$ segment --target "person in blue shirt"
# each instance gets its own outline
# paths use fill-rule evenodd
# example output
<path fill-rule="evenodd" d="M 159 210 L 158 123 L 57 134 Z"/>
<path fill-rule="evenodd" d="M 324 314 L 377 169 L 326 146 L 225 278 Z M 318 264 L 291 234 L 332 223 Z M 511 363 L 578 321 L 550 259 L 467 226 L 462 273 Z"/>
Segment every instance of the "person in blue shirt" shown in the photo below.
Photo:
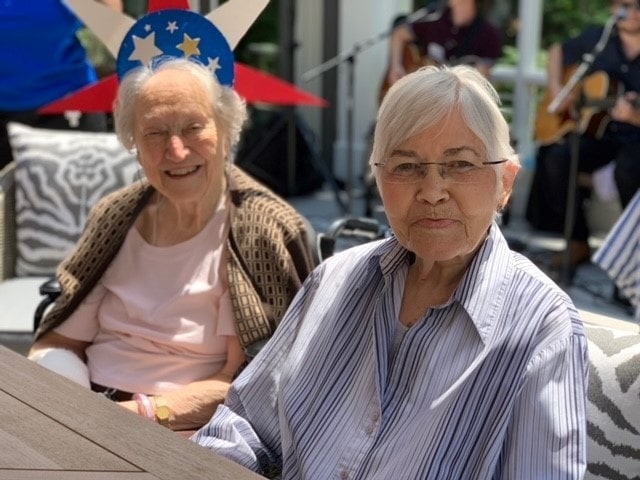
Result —
<path fill-rule="evenodd" d="M 42 128 L 65 129 L 75 128 L 80 130 L 103 131 L 107 129 L 107 119 L 104 113 L 82 114 L 79 119 L 75 116 L 40 114 L 36 111 L 43 106 L 97 81 L 97 73 L 86 51 L 76 36 L 83 25 L 62 0 L 40 0 L 36 3 L 20 0 L 7 0 L 0 3 L 0 112 L 0 169 L 12 161 L 12 154 L 6 126 L 11 121 Z M 98 0 L 118 11 L 122 11 L 122 0 Z"/>

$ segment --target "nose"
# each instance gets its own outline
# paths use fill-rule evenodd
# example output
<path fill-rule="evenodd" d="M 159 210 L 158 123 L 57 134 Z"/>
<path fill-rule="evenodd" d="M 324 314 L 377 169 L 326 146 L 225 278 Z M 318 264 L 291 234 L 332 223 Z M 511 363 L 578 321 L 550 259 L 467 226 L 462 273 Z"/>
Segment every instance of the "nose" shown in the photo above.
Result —
<path fill-rule="evenodd" d="M 180 161 L 185 160 L 188 154 L 189 150 L 181 136 L 177 134 L 172 134 L 169 139 L 167 150 L 167 156 L 171 159 L 175 161 Z"/>
<path fill-rule="evenodd" d="M 444 201 L 449 198 L 448 181 L 443 176 L 442 167 L 439 165 L 426 165 L 425 175 L 423 177 L 417 184 L 418 190 L 416 194 L 416 197 L 419 201 L 434 204 Z"/>

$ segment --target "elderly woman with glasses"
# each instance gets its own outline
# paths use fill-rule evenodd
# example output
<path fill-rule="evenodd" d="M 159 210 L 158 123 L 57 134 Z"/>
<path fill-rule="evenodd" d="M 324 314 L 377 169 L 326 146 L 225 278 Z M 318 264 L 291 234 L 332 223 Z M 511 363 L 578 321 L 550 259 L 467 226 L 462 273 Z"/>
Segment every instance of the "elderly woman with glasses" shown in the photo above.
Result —
<path fill-rule="evenodd" d="M 497 93 L 483 76 L 471 67 L 427 68 L 401 78 L 388 92 L 379 110 L 371 162 L 393 234 L 388 238 L 349 249 L 326 260 L 307 279 L 270 343 L 233 383 L 227 401 L 192 439 L 264 475 L 279 470 L 284 478 L 418 479 L 581 478 L 585 469 L 587 361 L 587 341 L 579 315 L 568 296 L 526 258 L 510 250 L 495 220 L 510 196 L 519 165 L 509 140 L 508 126 L 501 113 Z"/>

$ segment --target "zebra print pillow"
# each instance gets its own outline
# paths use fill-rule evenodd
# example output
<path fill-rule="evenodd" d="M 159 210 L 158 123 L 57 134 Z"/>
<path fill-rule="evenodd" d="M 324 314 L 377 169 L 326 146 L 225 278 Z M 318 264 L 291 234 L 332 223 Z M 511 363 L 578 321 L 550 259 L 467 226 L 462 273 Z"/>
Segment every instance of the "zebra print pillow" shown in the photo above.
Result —
<path fill-rule="evenodd" d="M 587 407 L 588 436 L 587 469 L 586 479 L 612 479 L 621 480 L 640 479 L 640 327 L 629 322 L 630 330 L 624 330 L 608 327 L 585 324 L 589 341 L 590 370 Z"/>
<path fill-rule="evenodd" d="M 8 127 L 15 163 L 15 196 L 17 249 L 16 276 L 40 275 L 45 276 L 53 274 L 57 265 L 72 248 L 82 232 L 89 210 L 103 196 L 139 178 L 141 173 L 134 154 L 126 151 L 113 133 L 103 133 L 38 129 L 10 122 Z"/>

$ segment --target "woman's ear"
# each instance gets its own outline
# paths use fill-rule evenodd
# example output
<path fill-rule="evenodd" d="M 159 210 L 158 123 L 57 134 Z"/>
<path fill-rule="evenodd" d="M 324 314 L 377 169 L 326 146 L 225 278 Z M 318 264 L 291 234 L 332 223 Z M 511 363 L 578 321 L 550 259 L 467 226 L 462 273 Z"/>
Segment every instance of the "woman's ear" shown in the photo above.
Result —
<path fill-rule="evenodd" d="M 517 175 L 521 167 L 520 165 L 514 162 L 509 161 L 505 165 L 502 176 L 502 191 L 499 197 L 498 208 L 500 210 L 506 207 L 511 196 L 514 186 Z"/>

